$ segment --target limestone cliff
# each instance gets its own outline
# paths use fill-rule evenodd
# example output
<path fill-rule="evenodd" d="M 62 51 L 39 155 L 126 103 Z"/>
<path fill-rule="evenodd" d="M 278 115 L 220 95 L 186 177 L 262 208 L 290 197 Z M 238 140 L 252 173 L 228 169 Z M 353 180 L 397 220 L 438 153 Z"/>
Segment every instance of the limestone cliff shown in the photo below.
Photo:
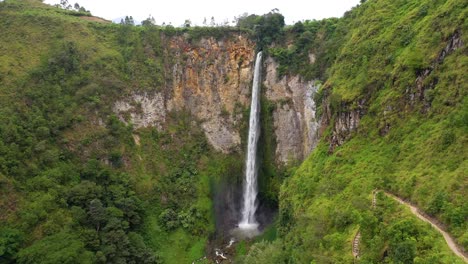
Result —
<path fill-rule="evenodd" d="M 277 146 L 276 151 L 277 160 L 282 163 L 287 163 L 288 161 L 303 160 L 312 150 L 317 144 L 319 136 L 319 122 L 316 118 L 316 106 L 312 96 L 317 92 L 319 86 L 316 81 L 305 81 L 299 76 L 285 76 L 278 80 L 277 73 L 277 64 L 272 58 L 268 58 L 265 62 L 266 66 L 266 75 L 264 79 L 264 83 L 267 99 L 271 101 L 275 104 L 275 109 L 273 112 L 273 119 Z"/>
<path fill-rule="evenodd" d="M 242 117 L 242 110 L 249 107 L 251 85 L 253 77 L 253 68 L 255 57 L 255 44 L 243 35 L 233 35 L 219 39 L 209 37 L 194 41 L 187 35 L 162 38 L 165 58 L 165 87 L 154 92 L 136 93 L 115 103 L 113 109 L 123 121 L 130 122 L 137 128 L 152 126 L 160 130 L 165 128 L 166 117 L 169 111 L 188 111 L 198 120 L 209 142 L 215 149 L 224 153 L 241 150 L 240 124 Z M 298 76 L 288 76 L 278 79 L 276 69 L 278 65 L 272 58 L 267 58 L 264 62 L 266 74 L 263 82 L 267 99 L 275 104 L 273 115 L 274 134 L 277 142 L 275 154 L 278 162 L 283 163 L 293 160 L 302 160 L 313 148 L 317 143 L 319 122 L 315 119 L 315 104 L 312 97 L 318 88 L 315 81 L 305 81 Z"/>
<path fill-rule="evenodd" d="M 225 153 L 238 149 L 240 145 L 240 136 L 238 125 L 242 116 L 240 107 L 247 107 L 249 100 L 253 66 L 255 53 L 254 49 L 255 45 L 247 38 L 241 35 L 231 36 L 218 40 L 212 37 L 203 38 L 198 41 L 191 41 L 188 35 L 171 37 L 163 37 L 165 64 L 165 88 L 152 93 L 136 94 L 115 103 L 114 110 L 122 120 L 131 121 L 137 128 L 151 126 L 164 129 L 167 113 L 174 110 L 179 111 L 184 110 L 189 112 L 199 121 L 210 144 L 216 149 Z"/>

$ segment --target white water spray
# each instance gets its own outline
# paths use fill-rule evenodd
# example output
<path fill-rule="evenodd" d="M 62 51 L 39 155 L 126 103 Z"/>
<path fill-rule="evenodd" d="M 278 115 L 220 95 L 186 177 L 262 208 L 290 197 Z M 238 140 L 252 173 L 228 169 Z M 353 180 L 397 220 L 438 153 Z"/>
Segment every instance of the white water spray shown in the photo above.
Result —
<path fill-rule="evenodd" d="M 257 195 L 257 161 L 256 157 L 257 149 L 257 144 L 260 132 L 260 116 L 259 89 L 261 77 L 262 52 L 257 53 L 254 76 L 252 92 L 250 117 L 249 122 L 248 146 L 247 150 L 246 171 L 244 185 L 242 214 L 242 218 L 239 224 L 239 228 L 253 230 L 257 230 L 258 224 L 255 218 L 255 214 L 257 207 L 256 199 Z"/>

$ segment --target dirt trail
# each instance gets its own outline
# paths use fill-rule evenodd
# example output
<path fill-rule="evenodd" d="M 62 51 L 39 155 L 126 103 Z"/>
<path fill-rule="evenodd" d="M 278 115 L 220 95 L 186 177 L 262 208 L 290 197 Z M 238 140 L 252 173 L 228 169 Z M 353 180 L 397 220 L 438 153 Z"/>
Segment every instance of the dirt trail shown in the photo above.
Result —
<path fill-rule="evenodd" d="M 78 18 L 85 20 L 96 22 L 105 23 L 111 23 L 113 22 L 99 17 L 89 16 L 81 16 Z"/>
<path fill-rule="evenodd" d="M 359 245 L 361 237 L 361 235 L 360 231 L 358 231 L 353 240 L 352 249 L 353 257 L 356 259 L 360 258 L 359 257 Z"/>
<path fill-rule="evenodd" d="M 352 253 L 355 260 L 359 259 L 360 255 L 359 244 L 360 246 L 361 234 L 359 228 L 353 240 L 352 245 Z M 373 195 L 371 207 L 374 210 L 376 207 L 376 202 L 377 198 L 376 197 L 378 191 L 376 188 L 374 191 L 373 189 L 372 195 Z"/>
<path fill-rule="evenodd" d="M 413 205 L 390 193 L 384 191 L 385 194 L 389 197 L 397 201 L 401 204 L 406 206 L 410 208 L 411 212 L 415 215 L 420 219 L 428 223 L 433 227 L 440 233 L 442 234 L 449 247 L 455 254 L 461 258 L 467 263 L 468 263 L 468 255 L 459 249 L 452 237 L 446 232 L 434 221 L 428 218 L 419 212 L 419 209 Z"/>

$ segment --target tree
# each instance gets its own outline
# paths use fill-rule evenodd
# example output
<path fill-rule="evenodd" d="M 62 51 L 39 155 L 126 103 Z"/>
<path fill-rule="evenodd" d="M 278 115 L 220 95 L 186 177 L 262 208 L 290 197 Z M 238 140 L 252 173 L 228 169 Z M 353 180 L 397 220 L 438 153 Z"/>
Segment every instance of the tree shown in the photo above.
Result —
<path fill-rule="evenodd" d="M 123 20 L 122 18 L 120 24 L 125 25 L 133 25 L 135 24 L 134 20 L 132 16 L 126 16 Z"/>
<path fill-rule="evenodd" d="M 77 236 L 63 232 L 43 238 L 30 246 L 22 250 L 18 253 L 17 262 L 23 264 L 46 263 L 44 264 L 61 263 L 94 263 L 94 254 L 86 249 L 84 244 Z"/>
<path fill-rule="evenodd" d="M 163 227 L 168 231 L 176 229 L 179 225 L 178 216 L 176 212 L 173 209 L 169 208 L 165 210 L 159 215 L 159 220 Z"/>
<path fill-rule="evenodd" d="M 135 227 L 141 223 L 141 218 L 139 214 L 141 210 L 141 202 L 136 196 L 132 196 L 132 197 L 121 198 L 117 200 L 116 201 L 115 203 L 118 208 L 123 211 L 125 220 Z"/>
<path fill-rule="evenodd" d="M 145 26 L 152 26 L 156 24 L 156 22 L 153 16 L 152 15 L 148 15 L 150 16 L 145 20 L 142 21 L 142 25 Z"/>
<path fill-rule="evenodd" d="M 407 239 L 407 240 L 399 242 L 398 244 L 394 246 L 394 248 L 391 252 L 392 259 L 396 262 L 393 263 L 413 263 L 416 255 L 416 243 L 414 239 Z"/>
<path fill-rule="evenodd" d="M 79 3 L 75 3 L 73 7 L 75 11 L 80 12 L 90 12 L 84 8 L 85 7 L 79 5 Z M 68 9 L 71 9 L 71 5 L 69 6 L 70 8 Z"/>
<path fill-rule="evenodd" d="M 129 250 L 133 260 L 137 263 L 159 263 L 158 259 L 154 256 L 150 249 L 146 246 L 142 237 L 138 234 L 133 232 L 129 232 L 128 237 L 130 243 L 130 247 Z"/>
<path fill-rule="evenodd" d="M 68 192 L 67 201 L 70 205 L 74 205 L 86 208 L 90 201 L 100 198 L 102 195 L 103 191 L 102 187 L 98 185 L 97 186 L 95 182 L 84 180 L 71 188 Z"/>
<path fill-rule="evenodd" d="M 106 213 L 105 209 L 102 204 L 102 202 L 98 199 L 94 199 L 90 202 L 88 214 L 90 222 L 95 226 L 97 232 L 98 230 L 99 232 L 101 224 L 106 220 Z"/>
<path fill-rule="evenodd" d="M 9 259 L 13 259 L 17 251 L 20 246 L 23 239 L 23 236 L 19 230 L 5 227 L 6 228 L 0 228 L 0 253 L 1 259 L 5 258 L 7 264 Z"/>
<path fill-rule="evenodd" d="M 212 16 L 211 19 L 210 26 L 214 27 L 216 25 L 214 16 Z"/>
<path fill-rule="evenodd" d="M 299 21 L 295 23 L 292 28 L 291 31 L 295 33 L 300 34 L 304 32 L 305 30 L 304 24 L 300 21 Z"/>
<path fill-rule="evenodd" d="M 244 28 L 249 29 L 254 31 L 257 38 L 257 46 L 261 49 L 265 46 L 269 45 L 273 42 L 281 39 L 283 35 L 283 29 L 285 25 L 284 18 L 282 14 L 278 13 L 279 9 L 273 9 L 270 13 L 260 16 L 252 14 L 247 16 L 245 13 L 238 18 L 237 26 L 240 28 Z"/>
<path fill-rule="evenodd" d="M 286 263 L 286 256 L 282 250 L 280 240 L 276 240 L 273 242 L 262 241 L 253 245 L 250 249 L 247 255 L 241 257 L 239 262 L 245 264 L 256 263 L 260 264 L 275 263 Z"/>
<path fill-rule="evenodd" d="M 248 13 L 244 13 L 237 18 L 237 26 L 241 28 L 249 29 L 253 30 L 255 26 L 255 25 L 259 23 L 260 16 L 254 14 L 248 15 Z"/>
<path fill-rule="evenodd" d="M 73 7 L 69 4 L 68 0 L 61 0 L 60 2 L 60 6 L 64 9 L 69 10 Z"/>
<path fill-rule="evenodd" d="M 187 28 L 191 27 L 192 22 L 190 21 L 192 20 L 186 19 L 184 22 L 183 26 Z"/>

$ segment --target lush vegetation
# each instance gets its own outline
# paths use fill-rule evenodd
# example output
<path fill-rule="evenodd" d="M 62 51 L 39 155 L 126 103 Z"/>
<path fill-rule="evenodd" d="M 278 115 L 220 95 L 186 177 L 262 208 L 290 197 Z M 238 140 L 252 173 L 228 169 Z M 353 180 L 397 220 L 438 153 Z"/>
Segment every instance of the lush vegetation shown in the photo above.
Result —
<path fill-rule="evenodd" d="M 285 28 L 284 17 L 275 10 L 263 16 L 241 16 L 236 27 L 158 27 L 149 20 L 135 27 L 130 18 L 120 25 L 86 20 L 89 12 L 50 7 L 35 0 L 8 0 L 0 3 L 0 220 L 0 263 L 188 263 L 203 256 L 209 238 L 214 233 L 213 192 L 223 177 L 237 182 L 243 166 L 241 154 L 223 155 L 211 150 L 197 122 L 186 112 L 170 112 L 163 132 L 153 128 L 135 129 L 115 116 L 111 108 L 115 99 L 134 93 L 164 90 L 166 58 L 161 38 L 182 35 L 194 42 L 207 35 L 218 39 L 241 32 L 255 39 L 258 47 L 279 61 L 279 75 L 298 74 L 307 79 L 319 79 L 325 84 L 315 97 L 320 114 L 329 125 L 318 147 L 295 172 L 274 165 L 274 140 L 271 103 L 262 97 L 262 119 L 260 197 L 272 207 L 280 206 L 277 221 L 258 239 L 236 244 L 239 263 L 352 263 L 351 244 L 358 229 L 362 233 L 360 263 L 463 263 L 452 254 L 439 234 L 392 200 L 379 193 L 375 209 L 371 207 L 373 189 L 386 190 L 414 202 L 429 215 L 439 220 L 464 248 L 468 248 L 468 211 L 466 186 L 468 114 L 467 83 L 467 4 L 461 0 L 369 0 L 345 14 L 344 18 L 300 22 Z M 344 134 L 345 142 L 340 145 L 331 140 L 336 133 L 333 126 L 342 115 L 355 111 L 360 113 L 359 129 Z M 462 46 L 442 56 L 442 51 L 454 37 L 461 38 Z"/>
<path fill-rule="evenodd" d="M 290 40 L 293 44 L 286 48 L 282 45 L 270 46 L 268 51 L 271 55 L 279 64 L 278 71 L 279 77 L 289 74 L 298 74 L 309 80 L 312 79 L 327 80 L 326 70 L 331 66 L 335 59 L 337 51 L 341 44 L 344 34 L 342 25 L 347 22 L 342 19 L 331 18 L 318 21 L 313 21 L 307 20 L 303 22 L 300 21 L 295 24 L 284 29 L 284 34 L 283 43 Z"/>
<path fill-rule="evenodd" d="M 266 48 L 273 43 L 280 42 L 284 39 L 284 35 L 283 28 L 285 25 L 284 16 L 279 13 L 277 9 L 275 9 L 270 12 L 264 15 L 248 15 L 240 16 L 237 20 L 237 27 L 240 29 L 246 29 L 251 31 L 256 41 L 257 49 L 262 50 Z"/>
<path fill-rule="evenodd" d="M 174 29 L 148 25 L 135 27 L 129 23 L 111 24 L 103 20 L 93 21 L 83 20 L 78 12 L 44 5 L 38 1 L 11 1 L 0 2 L 1 57 L 0 62 L 0 212 L 0 263 L 188 263 L 203 256 L 208 237 L 214 233 L 214 219 L 212 205 L 213 186 L 224 177 L 237 177 L 242 170 L 241 158 L 215 153 L 207 144 L 205 136 L 189 114 L 182 112 L 169 113 L 166 130 L 162 131 L 151 128 L 136 130 L 115 116 L 111 108 L 115 100 L 136 91 L 145 92 L 164 90 L 164 58 L 161 36 L 189 33 L 194 41 L 203 35 L 221 37 L 231 33 L 222 29 Z"/>
<path fill-rule="evenodd" d="M 379 195 L 376 208 L 372 209 L 372 190 L 377 189 L 387 190 L 413 202 L 427 214 L 438 219 L 456 239 L 463 248 L 468 248 L 466 189 L 468 112 L 467 85 L 467 51 L 466 44 L 448 53 L 442 51 L 456 38 L 467 44 L 466 31 L 468 27 L 466 23 L 467 7 L 463 1 L 368 1 L 349 12 L 341 19 L 330 19 L 322 21 L 307 21 L 284 29 L 286 37 L 290 37 L 293 44 L 286 47 L 277 44 L 270 47 L 269 51 L 280 63 L 279 74 L 299 74 L 308 79 L 319 78 L 325 83 L 315 99 L 322 115 L 330 124 L 322 136 L 322 141 L 315 151 L 281 187 L 278 238 L 271 242 L 262 242 L 251 246 L 248 254 L 241 260 L 246 263 L 353 263 L 351 248 L 352 240 L 359 229 L 362 235 L 360 263 L 464 263 L 450 252 L 441 235 L 386 196 Z M 359 128 L 344 135 L 345 142 L 341 145 L 331 139 L 337 132 L 333 126 L 344 113 L 357 112 L 361 117 Z M 315 54 L 315 66 L 308 58 L 309 54 Z"/>

